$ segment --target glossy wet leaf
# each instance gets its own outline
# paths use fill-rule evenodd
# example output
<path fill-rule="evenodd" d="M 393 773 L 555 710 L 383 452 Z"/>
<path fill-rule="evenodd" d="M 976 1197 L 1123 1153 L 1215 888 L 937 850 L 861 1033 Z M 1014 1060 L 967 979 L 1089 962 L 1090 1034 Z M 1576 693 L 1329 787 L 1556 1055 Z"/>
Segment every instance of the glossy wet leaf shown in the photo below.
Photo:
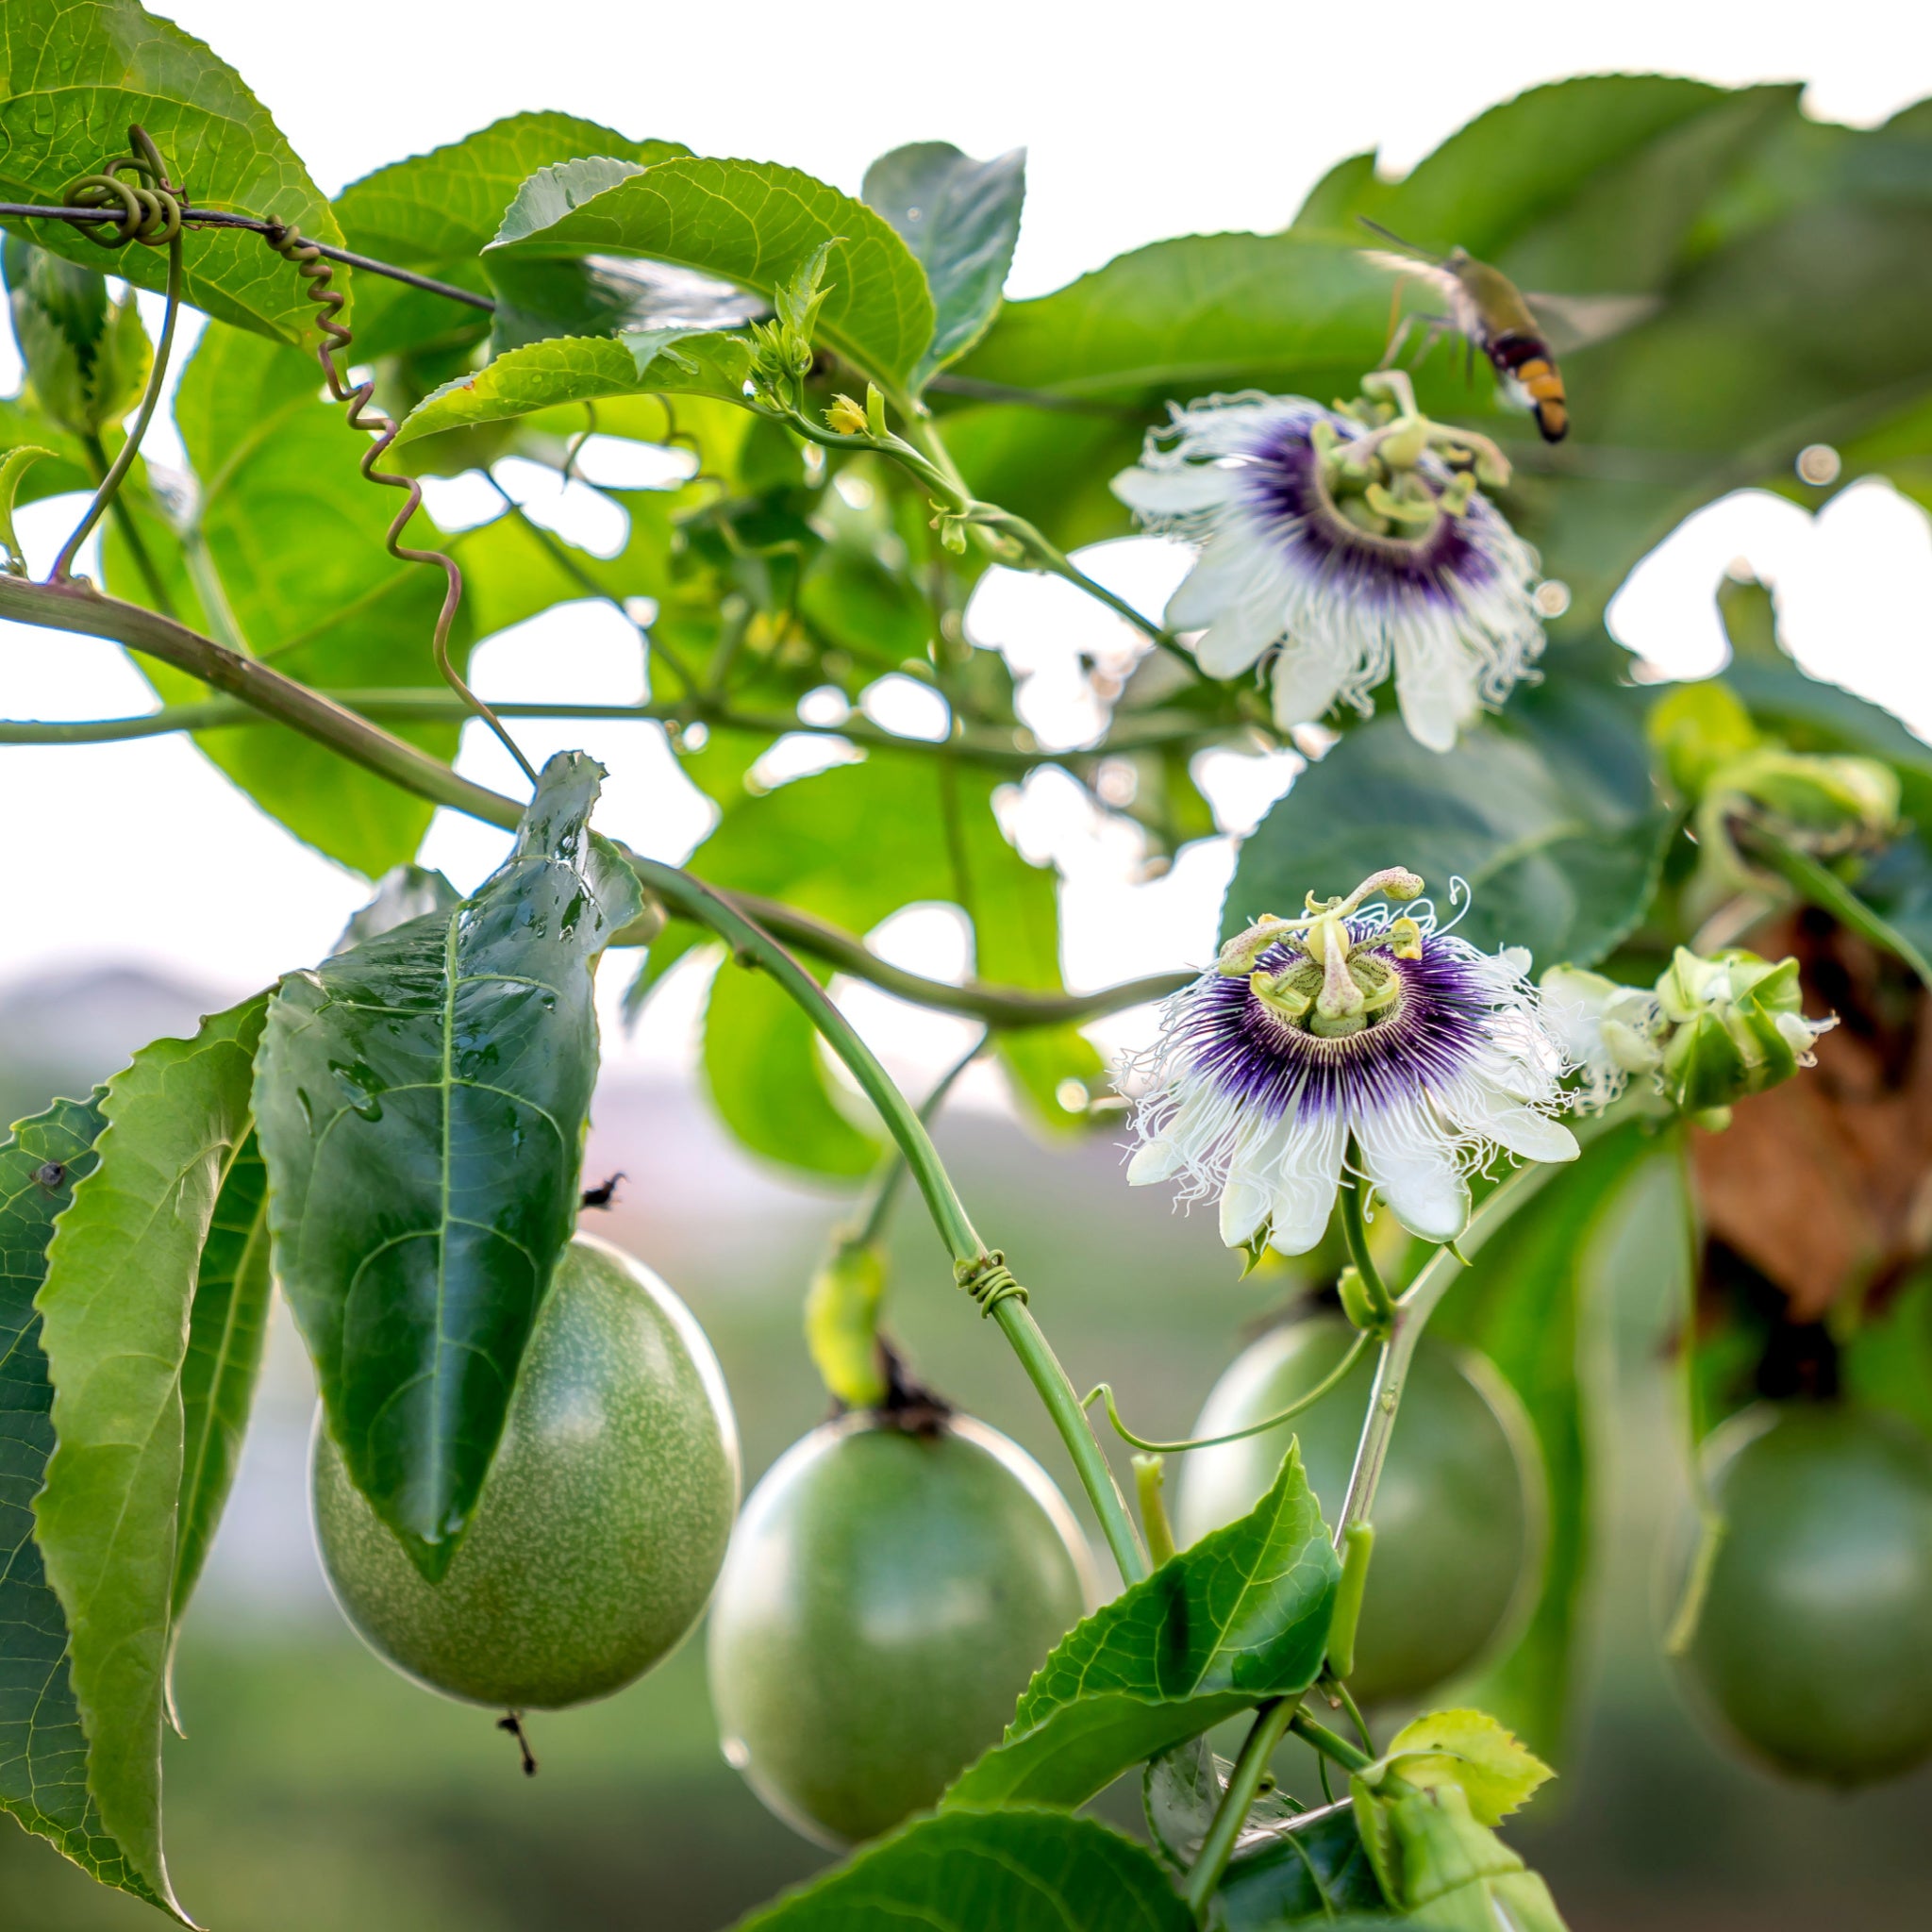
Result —
<path fill-rule="evenodd" d="M 200 1380 L 189 1358 L 192 1309 L 217 1208 L 249 1139 L 252 1063 L 266 1004 L 260 995 L 205 1021 L 192 1040 L 161 1039 L 142 1049 L 105 1090 L 96 1166 L 78 1185 L 48 1249 L 46 1279 L 38 1296 L 58 1440 L 35 1509 L 37 1541 L 72 1635 L 71 1678 L 89 1740 L 88 1781 L 104 1826 L 154 1890 L 172 1903 L 160 1832 L 160 1754 L 166 1671 L 181 1573 L 181 1516 L 190 1385 Z M 196 1474 L 197 1500 L 209 1500 L 221 1478 L 206 1466 Z M 204 1412 L 213 1416 L 213 1382 L 206 1380 Z"/>
<path fill-rule="evenodd" d="M 17 1127 L 0 1149 L 0 1807 L 104 1883 L 159 1904 L 159 1896 L 108 1832 L 86 1783 L 87 1744 L 71 1676 L 68 1624 L 35 1542 L 32 1504 L 54 1449 L 53 1393 L 33 1301 L 45 1277 L 46 1251 L 57 1218 L 72 1201 L 74 1187 L 95 1168 L 93 1143 L 103 1124 L 97 1092 L 92 1102 L 60 1101 Z"/>
<path fill-rule="evenodd" d="M 861 191 L 863 200 L 887 217 L 924 271 L 935 308 L 934 336 L 914 372 L 915 385 L 964 352 L 982 335 L 997 310 L 1018 236 L 1024 193 L 1024 149 L 1016 149 L 988 161 L 977 161 L 944 141 L 901 146 L 874 161 L 867 170 Z"/>
<path fill-rule="evenodd" d="M 457 908 L 405 924 L 282 982 L 273 1001 L 260 1058 L 258 1127 L 271 1178 L 275 1267 L 314 1358 L 329 1427 L 358 1485 L 432 1581 L 442 1574 L 465 1528 L 502 1429 L 516 1370 L 554 1267 L 576 1222 L 583 1134 L 597 1059 L 591 963 L 610 934 L 637 914 L 641 897 L 627 866 L 587 828 L 603 769 L 579 753 L 553 758 L 506 864 Z"/>
<path fill-rule="evenodd" d="M 586 336 L 534 342 L 499 355 L 480 371 L 453 379 L 419 403 L 406 421 L 398 440 L 399 448 L 451 430 L 511 420 L 560 406 L 661 393 L 700 393 L 740 403 L 750 362 L 748 343 L 741 337 L 711 331 L 670 328 L 604 339 Z"/>
<path fill-rule="evenodd" d="M 1123 1771 L 1267 1698 L 1303 1693 L 1320 1670 L 1340 1568 L 1326 1530 L 1292 1447 L 1269 1492 L 1249 1515 L 1202 1539 L 1076 1626 L 1052 1653 L 1024 1694 L 1003 1741 L 963 1773 L 947 1794 L 948 1805 L 1019 1803 L 1078 1806 L 1100 1790 Z"/>
<path fill-rule="evenodd" d="M 234 1481 L 262 1357 L 272 1295 L 265 1167 L 252 1132 L 228 1166 L 200 1257 L 181 1384 L 184 1417 L 182 1471 L 172 1610 L 177 1624 L 196 1585 Z"/>
<path fill-rule="evenodd" d="M 1192 1919 L 1160 1866 L 1142 1848 L 1095 1821 L 1050 1812 L 958 1810 L 920 1819 L 740 1923 L 738 1932 L 903 1932 L 910 1925 L 933 1932 L 1191 1932 Z"/>
<path fill-rule="evenodd" d="M 823 343 L 891 389 L 905 385 L 932 337 L 933 307 L 922 270 L 890 225 L 874 210 L 795 169 L 772 163 L 694 158 L 672 158 L 621 176 L 599 162 L 572 162 L 542 171 L 524 185 L 485 255 L 486 264 L 502 256 L 536 259 L 600 255 L 633 256 L 685 267 L 771 297 L 824 244 L 831 243 L 822 284 L 828 291 L 817 325 Z"/>
<path fill-rule="evenodd" d="M 1585 1655 L 1589 1594 L 1595 1581 L 1593 1530 L 1599 1490 L 1593 1391 L 1600 1384 L 1602 1335 L 1593 1301 L 1620 1279 L 1618 1235 L 1636 1236 L 1626 1216 L 1633 1201 L 1644 1200 L 1666 1250 L 1672 1230 L 1667 1204 L 1632 1190 L 1676 1158 L 1671 1145 L 1632 1123 L 1587 1147 L 1574 1164 L 1552 1173 L 1538 1193 L 1488 1239 L 1440 1309 L 1432 1327 L 1443 1337 L 1481 1350 L 1521 1397 L 1534 1425 L 1549 1493 L 1550 1540 L 1529 1617 L 1506 1653 L 1491 1661 L 1467 1691 L 1470 1701 L 1495 1715 L 1540 1755 L 1562 1761 Z M 1624 1264 L 1655 1267 L 1654 1257 Z"/>
<path fill-rule="evenodd" d="M 1513 699 L 1506 722 L 1479 724 L 1446 756 L 1420 747 L 1394 716 L 1380 716 L 1350 735 L 1335 754 L 1305 771 L 1243 844 L 1224 910 L 1224 938 L 1264 912 L 1300 908 L 1305 891 L 1340 895 L 1382 866 L 1399 863 L 1422 874 L 1443 921 L 1452 916 L 1451 879 L 1462 878 L 1474 894 L 1457 933 L 1485 952 L 1506 945 L 1528 947 L 1539 970 L 1557 962 L 1591 964 L 1632 930 L 1649 900 L 1674 820 L 1654 789 L 1636 692 L 1595 690 L 1554 665 L 1548 683 Z"/>
<path fill-rule="evenodd" d="M 316 240 L 340 245 L 342 238 L 328 206 L 270 116 L 238 74 L 195 37 L 129 0 L 10 0 L 0 19 L 0 74 L 7 77 L 0 108 L 0 198 L 56 205 L 69 181 L 128 151 L 128 126 L 140 123 L 154 139 L 175 179 L 199 206 L 277 220 Z M 184 299 L 220 320 L 287 342 L 313 343 L 315 312 L 295 272 L 255 233 L 212 229 L 193 235 L 185 249 Z M 135 244 L 112 255 L 63 224 L 36 223 L 30 236 L 37 243 L 93 270 L 111 260 L 113 273 L 156 292 L 165 289 L 168 251 Z"/>

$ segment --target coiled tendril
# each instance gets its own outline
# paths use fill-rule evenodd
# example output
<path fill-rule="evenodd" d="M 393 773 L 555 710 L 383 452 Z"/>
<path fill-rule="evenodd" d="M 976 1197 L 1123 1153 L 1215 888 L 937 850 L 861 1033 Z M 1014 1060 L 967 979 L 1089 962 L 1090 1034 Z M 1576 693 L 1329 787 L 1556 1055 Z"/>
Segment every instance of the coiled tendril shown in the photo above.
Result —
<path fill-rule="evenodd" d="M 415 478 L 374 467 L 399 434 L 399 424 L 385 411 L 371 407 L 375 386 L 373 377 L 346 387 L 335 358 L 353 343 L 353 332 L 336 318 L 347 298 L 332 287 L 334 269 L 294 227 L 273 222 L 265 237 L 270 246 L 291 263 L 305 281 L 307 296 L 320 307 L 316 324 L 323 339 L 316 351 L 332 398 L 347 405 L 347 426 L 375 435 L 359 463 L 362 475 L 371 482 L 406 491 L 407 498 L 386 532 L 386 548 L 400 560 L 441 567 L 446 577 L 446 592 L 433 631 L 433 658 L 443 680 L 491 730 L 534 787 L 538 774 L 492 710 L 467 684 L 449 658 L 448 639 L 464 588 L 460 568 L 449 554 L 404 546 L 401 537 L 422 500 L 422 487 Z"/>

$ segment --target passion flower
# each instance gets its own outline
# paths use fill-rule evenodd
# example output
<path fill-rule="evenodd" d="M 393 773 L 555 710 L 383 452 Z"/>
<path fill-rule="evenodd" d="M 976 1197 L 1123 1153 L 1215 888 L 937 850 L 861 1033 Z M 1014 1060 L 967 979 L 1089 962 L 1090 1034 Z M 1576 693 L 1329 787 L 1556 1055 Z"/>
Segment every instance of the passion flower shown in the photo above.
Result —
<path fill-rule="evenodd" d="M 1374 874 L 1345 898 L 1316 902 L 1297 920 L 1267 917 L 1224 945 L 1215 965 L 1168 1001 L 1159 1041 L 1143 1062 L 1129 1183 L 1140 1186 L 1179 1177 L 1183 1199 L 1219 1198 L 1222 1240 L 1233 1248 L 1265 1239 L 1282 1254 L 1302 1254 L 1322 1239 L 1344 1168 L 1357 1163 L 1407 1228 L 1430 1241 L 1455 1241 L 1469 1216 L 1467 1174 L 1503 1152 L 1548 1162 L 1576 1158 L 1576 1140 L 1553 1115 L 1570 1103 L 1559 1084 L 1567 1059 L 1543 1022 L 1522 948 L 1488 955 L 1436 926 L 1433 912 L 1399 917 L 1362 902 L 1377 894 L 1406 902 L 1422 892 L 1423 880 L 1397 867 Z"/>
<path fill-rule="evenodd" d="M 1393 671 L 1400 714 L 1419 743 L 1445 753 L 1486 705 L 1500 706 L 1543 647 L 1532 555 L 1477 485 L 1507 482 L 1509 467 L 1489 440 L 1422 418 L 1405 375 L 1387 371 L 1364 379 L 1365 402 L 1340 410 L 1302 398 L 1246 393 L 1172 407 L 1172 424 L 1150 434 L 1140 463 L 1115 477 L 1112 488 L 1148 530 L 1199 543 L 1200 558 L 1166 607 L 1170 629 L 1201 633 L 1192 648 L 1202 671 L 1213 677 L 1236 677 L 1273 651 L 1273 708 L 1281 729 L 1320 720 L 1338 702 L 1372 711 L 1371 692 Z"/>

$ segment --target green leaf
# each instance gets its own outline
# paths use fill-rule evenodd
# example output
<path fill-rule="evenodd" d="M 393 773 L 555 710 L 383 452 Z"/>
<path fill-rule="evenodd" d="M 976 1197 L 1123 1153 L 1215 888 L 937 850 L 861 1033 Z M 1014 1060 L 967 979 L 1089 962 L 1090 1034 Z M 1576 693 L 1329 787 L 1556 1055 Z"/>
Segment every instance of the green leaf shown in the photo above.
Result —
<path fill-rule="evenodd" d="M 1265 1792 L 1251 1807 L 1216 1895 L 1212 1923 L 1223 1932 L 1268 1932 L 1268 1928 L 1333 1917 L 1339 1911 L 1379 1911 L 1385 1902 L 1347 1802 L 1310 1811 L 1298 1809 L 1279 1792 Z M 1143 1807 L 1156 1849 L 1178 1870 L 1185 1871 L 1195 1859 L 1225 1791 L 1230 1767 L 1201 1737 L 1152 1759 L 1143 1776 Z"/>
<path fill-rule="evenodd" d="M 228 1165 L 199 1261 L 181 1384 L 184 1421 L 182 1471 L 171 1620 L 177 1627 L 196 1583 L 232 1487 L 262 1358 L 272 1293 L 266 1171 L 253 1132 Z"/>
<path fill-rule="evenodd" d="M 8 449 L 0 460 L 0 546 L 4 546 L 6 568 L 8 574 L 21 576 L 27 575 L 27 567 L 14 528 L 13 518 L 15 499 L 25 474 L 38 462 L 52 456 L 52 452 L 37 445 L 26 445 Z"/>
<path fill-rule="evenodd" d="M 1516 1853 L 1473 1817 L 1468 1799 L 1458 1785 L 1446 1784 L 1428 1790 L 1407 1790 L 1391 1797 L 1376 1797 L 1361 1778 L 1352 1779 L 1353 1801 L 1364 1841 L 1375 1845 L 1384 1889 L 1408 1920 L 1446 1932 L 1567 1932 L 1546 1887 Z"/>
<path fill-rule="evenodd" d="M 1156 1860 L 1140 1846 L 1094 1821 L 1021 1808 L 990 1813 L 961 1808 L 920 1819 L 859 1853 L 837 1869 L 740 1922 L 739 1932 L 903 1932 L 913 1924 L 930 1932 L 1191 1932 L 1192 1918 Z"/>
<path fill-rule="evenodd" d="M 76 1186 L 97 1164 L 92 1146 L 103 1125 L 98 1091 L 92 1102 L 60 1101 L 15 1128 L 0 1150 L 0 1807 L 104 1883 L 159 1905 L 164 1901 L 108 1834 L 86 1783 L 87 1743 L 71 1677 L 68 1620 L 44 1573 L 31 1510 L 55 1445 L 53 1397 L 34 1300 L 45 1277 L 47 1243 Z"/>
<path fill-rule="evenodd" d="M 0 19 L 0 198 L 58 206 L 68 183 L 128 151 L 128 127 L 138 123 L 150 134 L 176 181 L 197 206 L 279 221 L 311 239 L 340 246 L 342 238 L 328 205 L 271 118 L 239 75 L 198 40 L 130 0 L 10 0 Z M 184 244 L 183 299 L 220 321 L 305 347 L 318 341 L 314 308 L 294 270 L 252 232 L 216 229 L 192 232 Z M 95 270 L 111 258 L 114 274 L 156 292 L 165 289 L 168 251 L 132 243 L 108 258 L 99 245 L 61 223 L 10 225 L 41 246 Z"/>
<path fill-rule="evenodd" d="M 1395 717 L 1378 717 L 1302 774 L 1244 843 L 1224 906 L 1224 939 L 1264 912 L 1299 908 L 1305 892 L 1344 894 L 1374 870 L 1399 863 L 1423 874 L 1446 920 L 1452 878 L 1466 880 L 1473 895 L 1457 934 L 1486 952 L 1507 945 L 1528 947 L 1539 969 L 1563 960 L 1584 966 L 1600 958 L 1634 927 L 1651 895 L 1674 819 L 1656 796 L 1634 694 L 1589 689 L 1553 663 L 1549 681 L 1513 701 L 1507 724 L 1478 724 L 1445 756 L 1419 747 Z"/>
<path fill-rule="evenodd" d="M 599 255 L 633 256 L 690 268 L 773 298 L 823 246 L 830 243 L 824 279 L 828 291 L 817 325 L 824 342 L 890 390 L 903 390 L 933 335 L 933 308 L 923 272 L 889 224 L 873 210 L 793 168 L 738 160 L 673 158 L 613 181 L 582 161 L 541 171 L 524 185 L 485 253 L 486 267 L 504 258 L 550 258 Z"/>
<path fill-rule="evenodd" d="M 410 864 L 396 867 L 379 880 L 375 897 L 352 917 L 334 949 L 336 953 L 345 952 L 419 918 L 450 914 L 460 904 L 462 896 L 441 873 Z"/>
<path fill-rule="evenodd" d="M 992 811 L 993 781 L 985 772 L 923 754 L 875 750 L 866 758 L 733 801 L 692 863 L 707 880 L 726 890 L 779 898 L 862 934 L 906 905 L 937 900 L 959 905 L 973 921 L 977 977 L 1048 991 L 1059 991 L 1057 880 L 1051 870 L 1031 866 L 1007 841 Z M 758 1152 L 819 1173 L 847 1175 L 859 1173 L 861 1139 L 835 1113 L 800 1024 L 726 971 L 714 982 L 712 999 L 731 1002 L 707 1020 L 706 1062 L 721 1111 Z M 1062 1078 L 1089 1079 L 1099 1068 L 1098 1055 L 1076 1030 L 1064 1028 L 1001 1038 L 1000 1058 L 1021 1095 L 1043 1124 L 1062 1127 L 1069 1119 L 1054 1091 Z M 695 934 L 676 939 L 675 929 L 655 944 L 628 1003 L 633 1010 Z M 766 1038 L 760 1014 L 777 1033 L 767 1076 L 747 1041 Z M 803 1129 L 813 1119 L 824 1131 L 822 1145 Z M 724 1036 L 740 1024 L 747 1028 L 743 1040 Z M 721 1086 L 721 1069 L 736 1077 Z"/>
<path fill-rule="evenodd" d="M 1391 1738 L 1377 1764 L 1381 1771 L 1393 1771 L 1405 1783 L 1427 1790 L 1451 1783 L 1460 1788 L 1477 1823 L 1492 1827 L 1523 1805 L 1554 1773 L 1492 1717 L 1478 1709 L 1458 1708 L 1431 1713 L 1411 1722 Z M 1365 1782 L 1376 1782 L 1374 1771 L 1361 1774 Z"/>
<path fill-rule="evenodd" d="M 1281 1925 L 1311 1922 L 1327 1925 L 1342 1913 L 1381 1914 L 1385 1902 L 1350 1805 L 1345 1801 L 1297 1815 L 1265 1831 L 1243 1835 L 1217 1890 L 1216 1904 L 1224 1932 L 1270 1932 Z"/>
<path fill-rule="evenodd" d="M 860 195 L 891 223 L 924 271 L 936 313 L 934 335 L 913 374 L 916 388 L 934 371 L 967 351 L 986 330 L 998 308 L 1018 236 L 1024 193 L 1024 149 L 1016 149 L 989 161 L 974 161 L 950 143 L 933 141 L 901 147 L 875 160 L 866 172 Z"/>
<path fill-rule="evenodd" d="M 342 409 L 321 399 L 314 358 L 229 329 L 208 328 L 183 375 L 175 412 L 200 490 L 190 520 L 176 532 L 150 514 L 141 532 L 184 622 L 308 684 L 323 688 L 436 687 L 430 638 L 445 587 L 441 571 L 391 558 L 384 547 L 387 528 L 405 500 L 401 491 L 372 485 L 358 469 L 367 441 L 347 428 Z M 435 808 L 287 727 L 254 723 L 196 735 L 196 743 L 239 787 L 297 836 L 340 862 L 374 876 L 414 858 Z M 106 546 L 109 588 L 135 602 L 154 601 L 119 532 L 110 525 Z M 405 723 L 390 728 L 442 759 L 454 758 L 459 736 L 456 723 Z M 165 701 L 191 701 L 208 694 L 191 676 L 140 658 L 137 665 Z M 475 631 L 460 611 L 450 655 L 461 670 Z M 441 541 L 420 513 L 408 533 L 419 548 Z"/>
<path fill-rule="evenodd" d="M 1435 1318 L 1441 1335 L 1480 1350 L 1520 1395 L 1535 1427 L 1550 1499 L 1550 1541 L 1529 1616 L 1510 1647 L 1465 1691 L 1545 1757 L 1561 1759 L 1580 1667 L 1593 1558 L 1592 1526 L 1597 1490 L 1593 1403 L 1600 1380 L 1596 1368 L 1601 1337 L 1591 1300 L 1614 1278 L 1623 1239 L 1636 1237 L 1631 1203 L 1656 1204 L 1646 1188 L 1667 1179 L 1679 1152 L 1635 1123 L 1614 1129 L 1586 1148 L 1577 1161 L 1553 1174 L 1534 1197 L 1489 1238 Z M 1652 1211 L 1656 1240 L 1668 1242 L 1674 1224 L 1670 1212 Z"/>
<path fill-rule="evenodd" d="M 258 1128 L 270 1175 L 275 1267 L 316 1363 L 328 1424 L 355 1481 L 431 1581 L 442 1574 L 460 1539 L 498 1441 L 517 1367 L 556 1262 L 576 1222 L 583 1132 L 597 1058 L 591 961 L 642 903 L 635 878 L 614 850 L 586 829 L 603 769 L 579 753 L 551 758 L 507 862 L 458 908 L 408 923 L 283 981 L 272 1002 L 259 1061 Z M 379 1324 L 356 1317 L 374 1299 L 389 1311 Z"/>
<path fill-rule="evenodd" d="M 451 380 L 424 399 L 405 420 L 396 442 L 399 448 L 451 430 L 514 419 L 555 407 L 658 393 L 699 393 L 740 404 L 750 365 L 749 346 L 741 337 L 708 330 L 671 328 L 634 332 L 613 339 L 581 336 L 536 342 L 502 353 L 478 373 Z"/>
<path fill-rule="evenodd" d="M 869 1173 L 878 1158 L 879 1141 L 858 1127 L 833 1098 L 811 1021 L 794 1000 L 762 972 L 736 970 L 727 958 L 714 980 L 707 1008 L 703 1058 L 708 1091 L 722 1119 L 745 1147 L 767 1158 L 834 1179 L 856 1179 Z"/>
<path fill-rule="evenodd" d="M 152 362 L 150 346 L 132 292 L 118 302 L 111 301 L 106 279 L 94 267 L 84 268 L 10 235 L 3 246 L 11 319 L 28 383 L 37 403 L 65 430 L 88 437 L 121 420 L 140 398 Z"/>
<path fill-rule="evenodd" d="M 48 1250 L 46 1280 L 38 1296 L 58 1439 L 35 1508 L 38 1542 L 72 1634 L 71 1680 L 89 1741 L 86 1775 L 105 1829 L 168 1907 L 175 1911 L 160 1836 L 160 1740 L 179 1559 L 191 1322 L 203 1257 L 223 1192 L 249 1137 L 253 1053 L 262 1026 L 264 999 L 260 995 L 205 1021 L 192 1040 L 160 1040 L 142 1049 L 105 1090 L 96 1166 L 76 1187 Z"/>
<path fill-rule="evenodd" d="M 1122 1772 L 1264 1699 L 1305 1692 L 1321 1668 L 1340 1566 L 1292 1445 L 1270 1491 L 1250 1514 L 1207 1536 L 1076 1626 L 1055 1649 L 1024 1692 L 1004 1739 L 958 1778 L 942 1802 L 961 1806 L 1019 1802 L 1080 1806 Z"/>

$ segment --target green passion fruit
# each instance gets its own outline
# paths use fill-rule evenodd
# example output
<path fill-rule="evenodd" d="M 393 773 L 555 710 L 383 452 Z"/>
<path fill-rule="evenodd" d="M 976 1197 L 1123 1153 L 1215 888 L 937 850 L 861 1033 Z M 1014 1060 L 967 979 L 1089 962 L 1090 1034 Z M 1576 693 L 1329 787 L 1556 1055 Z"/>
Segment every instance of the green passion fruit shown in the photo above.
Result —
<path fill-rule="evenodd" d="M 952 1415 L 924 1433 L 861 1411 L 824 1424 L 779 1457 L 745 1504 L 708 1625 L 710 1683 L 725 1756 L 772 1811 L 808 1838 L 837 1846 L 873 1837 L 934 1802 L 958 1773 L 1001 1737 L 1020 1693 L 1058 1638 L 1082 1616 L 1093 1593 L 1090 1557 L 1074 1515 L 1042 1470 L 1009 1440 L 973 1419 Z"/>
<path fill-rule="evenodd" d="M 1541 1461 L 1531 1426 L 1516 1395 L 1486 1360 L 1424 1338 L 1413 1358 L 1373 1515 L 1375 1538 L 1350 1686 L 1363 1702 L 1415 1698 L 1479 1659 L 1504 1630 L 1526 1577 L 1541 1561 L 1546 1513 Z M 1291 1439 L 1298 1439 L 1308 1481 L 1332 1524 L 1345 1499 L 1373 1377 L 1373 1357 L 1367 1354 L 1343 1383 L 1290 1423 L 1241 1441 L 1191 1452 L 1184 1460 L 1175 1516 L 1184 1541 L 1191 1541 L 1249 1511 L 1272 1484 Z M 1238 1430 L 1289 1406 L 1333 1372 L 1356 1336 L 1342 1318 L 1322 1315 L 1274 1329 L 1235 1360 L 1211 1392 L 1191 1434 L 1213 1437 Z"/>
<path fill-rule="evenodd" d="M 1706 1448 L 1707 1481 L 1724 1524 L 1685 1667 L 1702 1704 L 1749 1753 L 1794 1775 L 1847 1786 L 1898 1774 L 1932 1754 L 1932 1443 L 1898 1418 L 1834 1404 L 1806 1403 L 1746 1409 L 1714 1433 Z"/>
<path fill-rule="evenodd" d="M 660 1661 L 688 1632 L 704 1607 L 723 1561 L 741 1484 L 736 1430 L 722 1375 L 708 1341 L 684 1304 L 647 1269 L 608 1243 L 580 1236 L 566 1248 L 530 1339 L 497 1453 L 465 1538 L 440 1584 L 427 1583 L 350 1480 L 335 1442 L 318 1423 L 311 1469 L 314 1525 L 328 1583 L 349 1622 L 378 1654 L 407 1675 L 458 1699 L 514 1709 L 564 1707 L 612 1692 Z"/>

